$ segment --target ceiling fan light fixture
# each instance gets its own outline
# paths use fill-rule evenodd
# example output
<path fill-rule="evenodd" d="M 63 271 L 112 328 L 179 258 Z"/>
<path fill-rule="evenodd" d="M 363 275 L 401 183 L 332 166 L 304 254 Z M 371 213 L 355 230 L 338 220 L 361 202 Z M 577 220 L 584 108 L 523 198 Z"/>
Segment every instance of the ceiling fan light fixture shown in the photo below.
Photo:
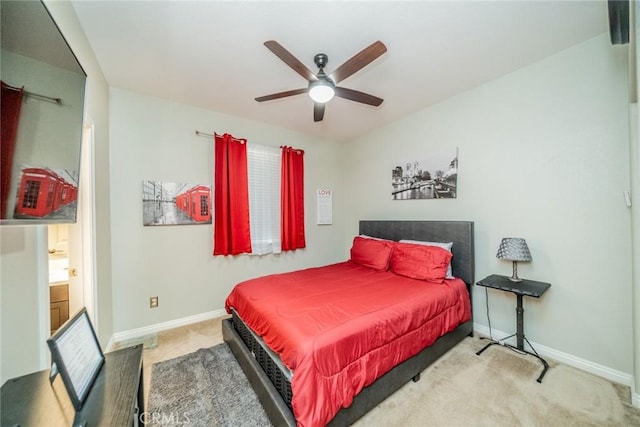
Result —
<path fill-rule="evenodd" d="M 334 97 L 335 93 L 334 86 L 328 80 L 324 79 L 319 79 L 318 81 L 314 81 L 309 84 L 309 90 L 308 92 L 310 97 L 314 102 L 323 104 L 329 101 Z"/>
<path fill-rule="evenodd" d="M 313 61 L 318 68 L 318 73 L 311 72 L 304 64 L 277 42 L 273 40 L 269 40 L 263 43 L 273 53 L 294 71 L 304 78 L 308 83 L 306 88 L 296 89 L 254 98 L 258 102 L 268 101 L 307 93 L 314 102 L 313 113 L 314 122 L 320 122 L 324 119 L 325 105 L 335 96 L 359 103 L 378 107 L 384 100 L 360 91 L 335 86 L 340 82 L 362 69 L 387 51 L 386 46 L 380 41 L 376 41 L 350 58 L 336 69 L 329 75 L 325 74 L 324 70 L 328 62 L 328 56 L 322 53 L 316 54 Z"/>

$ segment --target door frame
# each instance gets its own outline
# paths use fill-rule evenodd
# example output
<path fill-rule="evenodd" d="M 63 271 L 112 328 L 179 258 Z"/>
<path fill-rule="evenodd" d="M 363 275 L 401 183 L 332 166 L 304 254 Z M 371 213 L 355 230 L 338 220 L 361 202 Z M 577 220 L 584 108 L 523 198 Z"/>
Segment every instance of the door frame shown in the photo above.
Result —
<path fill-rule="evenodd" d="M 82 135 L 79 182 L 83 184 L 79 186 L 79 190 L 83 194 L 78 199 L 76 223 L 80 225 L 80 248 L 69 248 L 69 252 L 74 251 L 80 253 L 81 264 L 77 267 L 80 273 L 74 280 L 82 280 L 83 292 L 83 304 L 86 308 L 94 329 L 98 331 L 98 314 L 96 260 L 95 229 L 96 220 L 95 211 L 95 171 L 94 142 L 95 128 L 93 120 L 85 114 L 82 131 Z M 50 362 L 50 353 L 46 341 L 50 335 L 50 306 L 48 272 L 48 251 L 47 226 L 42 226 L 42 232 L 38 234 L 39 245 L 42 249 L 38 254 L 37 262 L 40 273 L 40 279 L 43 284 L 39 293 L 39 301 L 41 317 L 39 324 L 41 339 L 40 353 L 41 369 L 48 369 Z"/>
<path fill-rule="evenodd" d="M 81 220 L 82 245 L 81 254 L 80 276 L 83 284 L 83 301 L 94 329 L 98 330 L 98 313 L 96 264 L 95 226 L 96 222 L 95 211 L 95 186 L 94 129 L 94 121 L 86 114 L 82 132 L 81 166 L 80 175 L 80 180 L 84 185 L 80 190 L 82 194 L 78 209 Z"/>

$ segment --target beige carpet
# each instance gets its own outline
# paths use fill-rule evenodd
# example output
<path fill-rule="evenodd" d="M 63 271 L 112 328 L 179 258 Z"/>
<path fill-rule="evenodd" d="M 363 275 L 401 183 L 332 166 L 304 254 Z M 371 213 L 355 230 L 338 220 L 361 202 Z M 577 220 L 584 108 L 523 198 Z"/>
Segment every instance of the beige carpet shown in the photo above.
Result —
<path fill-rule="evenodd" d="M 550 367 L 542 383 L 535 382 L 542 369 L 542 365 L 536 358 L 519 354 L 503 346 L 493 345 L 478 357 L 475 353 L 488 342 L 477 338 L 467 338 L 423 372 L 419 382 L 410 382 L 356 423 L 358 427 L 383 426 L 615 426 L 640 426 L 640 410 L 631 406 L 629 388 L 617 385 L 591 374 L 549 360 Z"/>
<path fill-rule="evenodd" d="M 410 382 L 356 423 L 358 427 L 379 426 L 384 427 L 445 426 L 449 427 L 496 426 L 599 426 L 640 426 L 640 410 L 630 405 L 630 392 L 628 388 L 574 368 L 548 360 L 551 366 L 541 384 L 535 381 L 543 367 L 538 360 L 530 356 L 523 356 L 501 346 L 493 346 L 478 357 L 474 354 L 488 342 L 477 338 L 467 338 L 424 371 L 417 383 Z M 152 365 L 157 362 L 174 358 L 222 342 L 220 318 L 159 333 L 158 348 L 144 350 L 144 366 L 145 394 L 149 393 Z"/>

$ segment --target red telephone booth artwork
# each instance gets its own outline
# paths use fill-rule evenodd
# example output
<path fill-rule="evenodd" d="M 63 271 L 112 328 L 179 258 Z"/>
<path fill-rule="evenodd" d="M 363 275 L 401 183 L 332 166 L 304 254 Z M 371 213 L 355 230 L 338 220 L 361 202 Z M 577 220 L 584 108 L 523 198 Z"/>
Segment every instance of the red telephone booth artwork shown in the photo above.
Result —
<path fill-rule="evenodd" d="M 54 219 L 56 213 L 63 207 L 77 200 L 77 186 L 67 181 L 59 174 L 51 169 L 43 167 L 24 167 L 21 172 L 21 176 L 18 189 L 16 205 L 14 215 L 15 218 L 28 218 L 32 217 L 43 218 L 49 217 Z"/>
<path fill-rule="evenodd" d="M 177 183 L 157 181 L 143 181 L 142 193 L 143 211 L 143 222 L 145 226 L 168 225 L 210 224 L 212 219 L 211 210 L 211 190 L 209 186 L 199 184 Z"/>
<path fill-rule="evenodd" d="M 203 223 L 211 222 L 210 201 L 210 190 L 207 186 L 198 185 L 176 196 L 176 202 L 177 206 L 196 222 Z"/>

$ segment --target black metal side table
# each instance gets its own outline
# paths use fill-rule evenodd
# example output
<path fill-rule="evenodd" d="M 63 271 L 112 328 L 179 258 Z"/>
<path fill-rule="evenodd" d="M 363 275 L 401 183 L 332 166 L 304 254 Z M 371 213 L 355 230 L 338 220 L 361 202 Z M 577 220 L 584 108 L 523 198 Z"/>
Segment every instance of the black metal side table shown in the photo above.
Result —
<path fill-rule="evenodd" d="M 517 317 L 517 328 L 516 332 L 500 340 L 493 340 L 475 354 L 479 355 L 492 345 L 498 344 L 513 348 L 537 358 L 542 362 L 544 369 L 536 381 L 540 384 L 549 367 L 548 363 L 538 354 L 526 337 L 524 333 L 523 318 L 524 311 L 523 306 L 523 296 L 529 296 L 539 298 L 552 284 L 523 279 L 519 282 L 511 281 L 507 276 L 495 275 L 490 275 L 475 284 L 489 288 L 497 289 L 514 293 L 517 297 L 517 305 L 516 309 Z M 516 336 L 516 348 L 504 341 L 509 338 Z M 527 351 L 524 347 L 525 340 L 533 352 Z"/>

